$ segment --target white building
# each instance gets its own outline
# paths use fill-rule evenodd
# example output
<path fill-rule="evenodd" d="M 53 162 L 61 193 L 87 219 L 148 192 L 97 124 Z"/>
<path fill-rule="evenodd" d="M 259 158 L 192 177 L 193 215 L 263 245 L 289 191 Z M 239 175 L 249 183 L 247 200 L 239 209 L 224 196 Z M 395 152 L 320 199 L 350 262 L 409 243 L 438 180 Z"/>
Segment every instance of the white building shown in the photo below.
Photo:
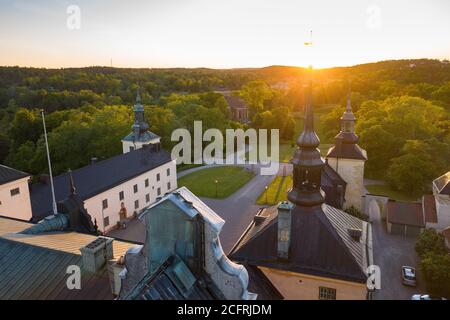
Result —
<path fill-rule="evenodd" d="M 10 217 L 23 220 L 30 220 L 32 216 L 28 184 L 30 177 L 30 175 L 24 172 L 2 165 L 0 165 L 0 216 Z"/>
<path fill-rule="evenodd" d="M 426 226 L 428 228 L 433 228 L 439 231 L 441 231 L 450 226 L 450 171 L 443 175 L 433 181 L 432 187 L 433 189 L 433 195 L 427 195 L 427 202 L 424 201 L 425 208 Z"/>

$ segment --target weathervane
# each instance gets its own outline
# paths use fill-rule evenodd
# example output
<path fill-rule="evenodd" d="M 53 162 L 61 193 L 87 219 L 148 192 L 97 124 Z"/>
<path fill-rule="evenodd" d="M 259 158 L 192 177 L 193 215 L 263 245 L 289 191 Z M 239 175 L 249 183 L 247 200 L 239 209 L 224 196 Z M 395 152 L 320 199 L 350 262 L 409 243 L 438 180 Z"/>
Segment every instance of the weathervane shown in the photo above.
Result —
<path fill-rule="evenodd" d="M 312 32 L 312 30 L 310 30 L 310 39 L 309 41 L 305 41 L 304 44 L 304 45 L 308 47 L 312 47 L 313 43 Z M 312 62 L 309 66 L 309 69 L 311 70 L 313 69 Z"/>

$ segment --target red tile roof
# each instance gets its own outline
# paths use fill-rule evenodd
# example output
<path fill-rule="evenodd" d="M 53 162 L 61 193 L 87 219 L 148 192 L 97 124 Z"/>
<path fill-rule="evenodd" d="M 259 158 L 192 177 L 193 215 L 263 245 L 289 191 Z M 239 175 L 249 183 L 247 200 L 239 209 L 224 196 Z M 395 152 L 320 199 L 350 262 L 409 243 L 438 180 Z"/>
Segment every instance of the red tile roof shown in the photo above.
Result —
<path fill-rule="evenodd" d="M 435 199 L 433 195 L 424 195 L 422 200 L 425 223 L 437 223 L 438 221 L 437 217 L 436 204 Z"/>
<path fill-rule="evenodd" d="M 422 203 L 417 203 L 394 201 L 389 201 L 387 208 L 387 219 L 389 223 L 400 224 L 415 226 L 424 227 L 424 223 L 422 207 Z"/>

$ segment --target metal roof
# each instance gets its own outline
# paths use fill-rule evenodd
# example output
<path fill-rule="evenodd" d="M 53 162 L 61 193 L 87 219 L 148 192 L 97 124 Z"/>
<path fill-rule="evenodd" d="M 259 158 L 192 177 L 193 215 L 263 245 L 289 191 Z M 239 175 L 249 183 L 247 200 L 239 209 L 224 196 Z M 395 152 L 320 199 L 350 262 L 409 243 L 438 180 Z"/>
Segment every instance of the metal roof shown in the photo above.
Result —
<path fill-rule="evenodd" d="M 113 299 L 108 277 L 106 271 L 94 274 L 82 271 L 81 280 L 81 290 L 68 290 L 66 283 L 68 276 L 66 272 L 69 265 L 77 265 L 81 267 L 82 263 L 81 256 L 65 252 L 53 250 L 0 238 L 0 300 L 36 300 L 69 299 L 86 299 L 90 300 L 105 299 Z"/>
<path fill-rule="evenodd" d="M 3 184 L 16 180 L 30 176 L 29 174 L 3 165 L 0 165 L 0 185 Z"/>
<path fill-rule="evenodd" d="M 7 218 L 0 217 L 0 239 L 2 238 L 28 245 L 50 249 L 77 255 L 81 255 L 80 248 L 83 247 L 96 239 L 96 236 L 74 232 L 49 232 L 37 234 L 21 234 L 20 232 L 34 225 L 34 224 L 19 221 Z M 117 258 L 124 255 L 128 249 L 134 246 L 136 244 L 127 242 L 114 240 L 113 245 L 114 256 Z"/>
<path fill-rule="evenodd" d="M 136 140 L 134 132 L 129 133 L 127 136 L 122 139 L 122 141 L 141 142 L 147 142 L 156 139 L 160 139 L 160 136 L 159 136 L 154 133 L 149 131 L 145 131 L 145 132 L 139 134 L 139 136 Z"/>
<path fill-rule="evenodd" d="M 155 151 L 150 148 L 140 148 L 140 149 L 118 155 L 108 159 L 83 167 L 72 172 L 73 179 L 77 189 L 77 193 L 83 201 L 125 182 L 146 172 L 172 161 L 169 153 L 163 150 Z M 39 183 L 32 185 L 30 194 L 33 216 L 33 220 L 39 220 L 50 214 L 52 210 L 51 199 L 51 190 L 48 184 Z M 54 178 L 55 194 L 57 202 L 64 200 L 70 195 L 69 180 L 69 174 L 65 173 Z"/>
<path fill-rule="evenodd" d="M 256 266 L 260 266 L 345 280 L 359 282 L 366 282 L 366 269 L 368 264 L 367 249 L 367 223 L 329 205 L 323 204 L 322 206 L 306 207 L 295 206 L 292 211 L 291 242 L 288 261 L 277 258 L 278 228 L 278 210 L 273 207 L 267 209 L 266 222 L 259 226 L 253 221 L 231 252 L 230 257 L 234 260 Z M 352 239 L 349 229 L 358 229 L 362 231 L 362 235 L 359 240 Z"/>
<path fill-rule="evenodd" d="M 191 218 L 199 214 L 201 215 L 205 222 L 209 224 L 215 231 L 220 232 L 225 222 L 221 217 L 190 191 L 190 190 L 183 186 L 164 196 L 158 201 L 147 208 L 141 213 L 141 217 L 142 217 L 149 213 L 154 208 L 158 206 L 162 203 L 166 201 L 170 201 L 173 203 Z"/>
<path fill-rule="evenodd" d="M 212 281 L 199 281 L 191 272 L 185 263 L 179 258 L 175 256 L 171 256 L 152 274 L 148 273 L 130 292 L 123 300 L 210 300 L 223 298 L 221 293 L 214 288 L 207 285 Z"/>

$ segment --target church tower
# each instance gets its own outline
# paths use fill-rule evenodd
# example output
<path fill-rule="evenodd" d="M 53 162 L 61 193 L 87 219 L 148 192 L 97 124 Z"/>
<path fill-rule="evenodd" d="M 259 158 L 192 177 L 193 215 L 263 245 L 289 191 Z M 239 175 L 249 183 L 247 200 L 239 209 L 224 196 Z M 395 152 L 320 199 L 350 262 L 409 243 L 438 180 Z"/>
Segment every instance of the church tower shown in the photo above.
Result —
<path fill-rule="evenodd" d="M 149 131 L 149 124 L 145 121 L 144 112 L 144 108 L 141 102 L 140 94 L 138 89 L 136 98 L 136 102 L 134 106 L 134 122 L 132 126 L 132 132 L 122 139 L 123 149 L 123 154 L 140 148 L 144 145 L 151 144 L 160 144 L 160 137 L 157 135 Z"/>
<path fill-rule="evenodd" d="M 358 138 L 355 132 L 355 123 L 356 119 L 352 111 L 351 102 L 351 92 L 349 92 L 347 99 L 347 105 L 344 113 L 340 120 L 341 124 L 341 130 L 335 138 L 335 145 L 330 148 L 326 157 L 328 163 L 344 180 L 347 183 L 345 195 L 344 209 L 353 206 L 361 211 L 362 205 L 362 198 L 364 191 L 363 181 L 364 177 L 364 165 L 367 158 L 367 152 L 357 144 Z"/>
<path fill-rule="evenodd" d="M 324 164 L 319 151 L 320 140 L 314 129 L 314 123 L 312 105 L 312 81 L 307 90 L 306 98 L 305 117 L 304 128 L 296 143 L 298 147 L 291 162 L 293 165 L 293 187 L 288 193 L 288 200 L 297 205 L 303 207 L 310 207 L 320 205 L 325 202 L 325 195 L 321 188 L 321 176 Z"/>

